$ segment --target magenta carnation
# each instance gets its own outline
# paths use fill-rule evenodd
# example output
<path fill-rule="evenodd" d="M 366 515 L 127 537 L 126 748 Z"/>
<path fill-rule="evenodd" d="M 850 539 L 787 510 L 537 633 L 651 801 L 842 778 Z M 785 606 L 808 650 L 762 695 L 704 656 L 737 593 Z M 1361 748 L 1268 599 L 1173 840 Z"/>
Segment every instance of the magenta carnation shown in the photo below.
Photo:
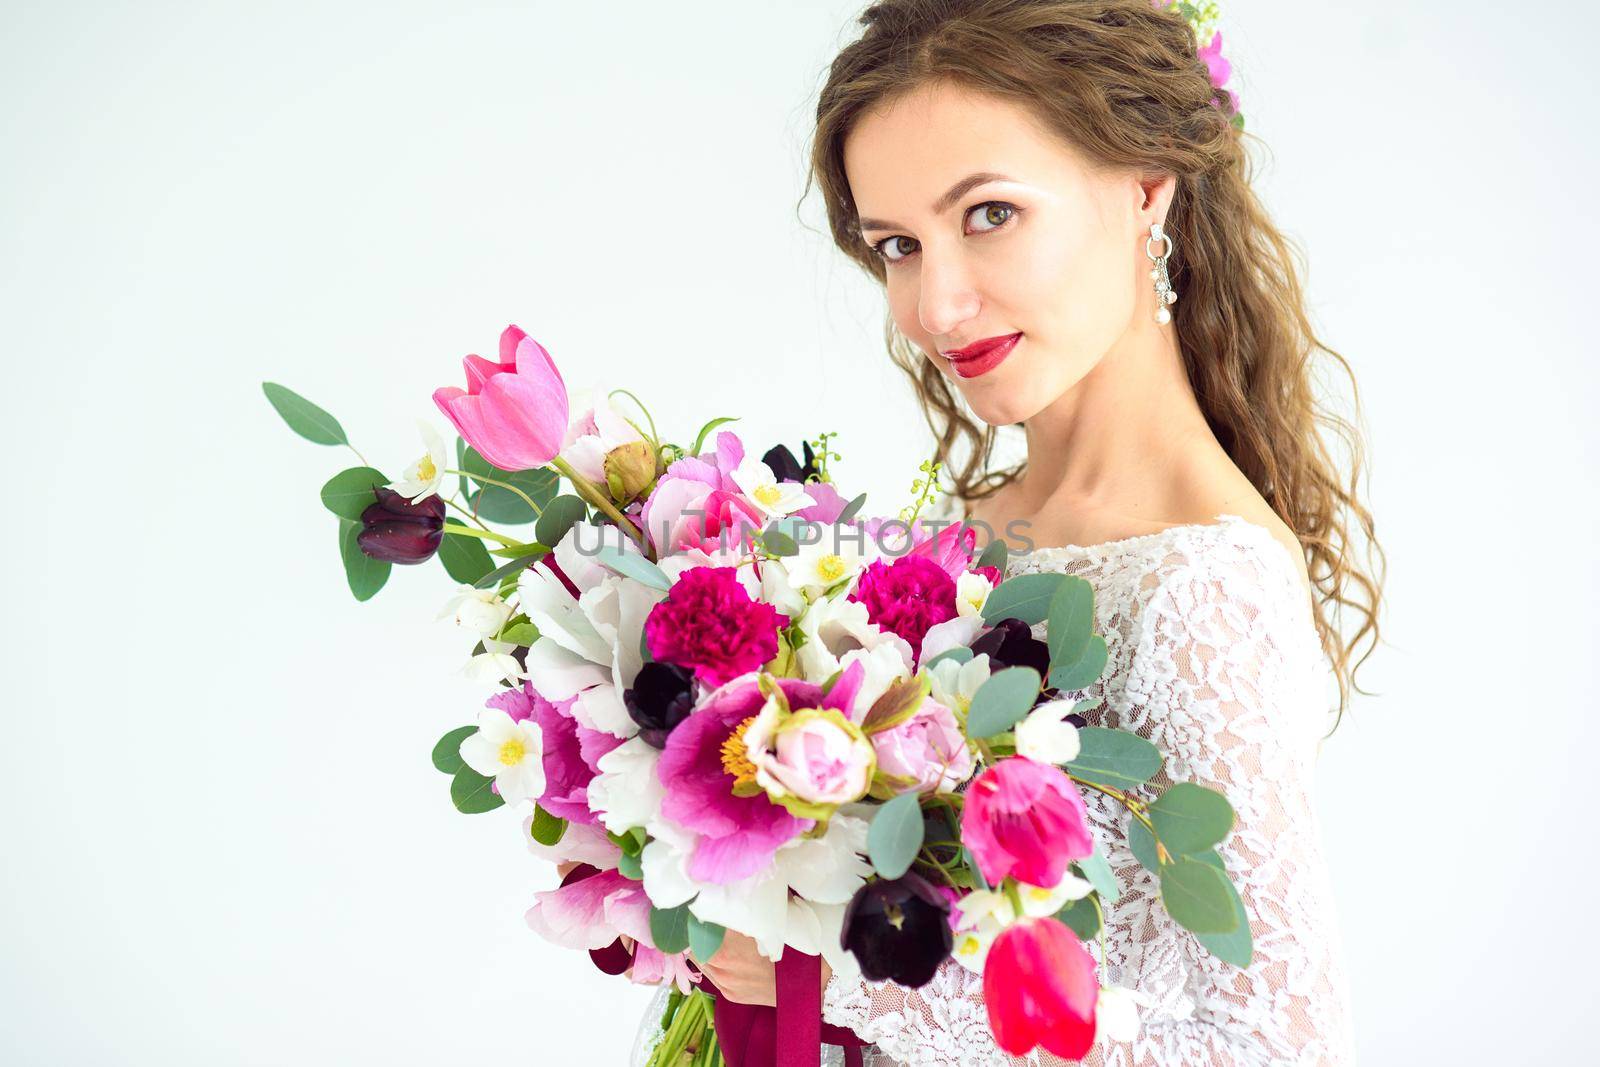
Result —
<path fill-rule="evenodd" d="M 914 657 L 920 657 L 923 638 L 931 627 L 957 616 L 955 581 L 939 563 L 925 555 L 906 555 L 891 563 L 875 560 L 863 573 L 849 599 L 863 603 L 867 608 L 870 622 L 905 639 L 911 646 Z"/>
<path fill-rule="evenodd" d="M 684 570 L 667 595 L 651 611 L 644 625 L 652 658 L 692 669 L 700 680 L 713 688 L 762 666 L 778 654 L 777 632 L 787 619 L 769 604 L 752 600 L 732 568 L 702 566 Z"/>
<path fill-rule="evenodd" d="M 588 805 L 586 789 L 596 775 L 598 760 L 624 740 L 608 733 L 588 729 L 577 722 L 571 710 L 576 698 L 558 702 L 549 701 L 532 688 L 531 683 L 524 683 L 523 688 L 505 690 L 489 698 L 485 705 L 503 710 L 515 721 L 532 719 L 538 723 L 543 741 L 543 767 L 546 779 L 546 790 L 538 800 L 539 805 L 551 814 L 575 823 L 598 825 L 598 818 Z"/>

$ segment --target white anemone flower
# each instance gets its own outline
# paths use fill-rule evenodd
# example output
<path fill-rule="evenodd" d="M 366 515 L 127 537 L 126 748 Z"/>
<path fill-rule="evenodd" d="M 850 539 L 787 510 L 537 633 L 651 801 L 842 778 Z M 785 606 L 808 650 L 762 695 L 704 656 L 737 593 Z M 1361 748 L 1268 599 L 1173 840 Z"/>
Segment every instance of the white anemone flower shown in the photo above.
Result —
<path fill-rule="evenodd" d="M 985 575 L 971 572 L 963 572 L 956 581 L 956 605 L 959 617 L 980 617 L 989 595 L 995 586 Z"/>
<path fill-rule="evenodd" d="M 449 464 L 445 444 L 436 430 L 427 421 L 419 419 L 417 425 L 426 450 L 423 456 L 407 467 L 400 480 L 388 483 L 386 487 L 405 497 L 413 504 L 437 493 Z"/>
<path fill-rule="evenodd" d="M 975 973 L 981 973 L 989 950 L 997 936 L 1017 918 L 1016 911 L 1004 893 L 989 890 L 976 890 L 962 897 L 955 905 L 959 913 L 953 939 L 952 956 L 962 966 Z"/>
<path fill-rule="evenodd" d="M 512 642 L 500 641 L 485 637 L 482 642 L 486 651 L 471 657 L 461 672 L 474 682 L 497 685 L 502 681 L 517 683 L 528 677 L 513 653 L 518 646 Z"/>
<path fill-rule="evenodd" d="M 804 489 L 800 483 L 789 482 L 779 483 L 770 467 L 758 459 L 746 457 L 731 474 L 732 479 L 742 492 L 768 517 L 781 517 L 815 504 L 815 500 Z"/>
<path fill-rule="evenodd" d="M 478 589 L 469 584 L 464 583 L 459 586 L 458 594 L 447 602 L 436 618 L 440 620 L 453 615 L 456 625 L 480 638 L 491 638 L 499 634 L 513 613 L 513 608 L 492 589 Z"/>
<path fill-rule="evenodd" d="M 1068 870 L 1054 887 L 1041 887 L 1018 882 L 1019 896 L 1022 903 L 1024 916 L 1032 918 L 1053 916 L 1068 904 L 1086 897 L 1094 891 L 1091 883 Z"/>
<path fill-rule="evenodd" d="M 1131 1042 L 1137 1038 L 1140 1024 L 1139 1006 L 1149 1006 L 1153 1001 L 1148 995 L 1130 988 L 1119 986 L 1101 986 L 1098 993 L 1096 1008 L 1096 1029 L 1095 1040 L 1119 1043 Z"/>
<path fill-rule="evenodd" d="M 931 696 L 940 703 L 957 711 L 964 720 L 976 692 L 992 673 L 988 654 L 978 654 L 964 664 L 948 658 L 934 665 L 928 671 L 931 684 Z"/>
<path fill-rule="evenodd" d="M 538 799 L 545 792 L 546 782 L 543 766 L 543 742 L 541 727 L 532 719 L 516 721 L 506 712 L 497 708 L 485 708 L 478 714 L 478 731 L 463 739 L 459 748 L 460 757 L 473 770 L 494 780 L 496 788 L 507 804 Z"/>
<path fill-rule="evenodd" d="M 1062 765 L 1078 757 L 1080 749 L 1080 740 L 1077 727 L 1064 719 L 1074 706 L 1074 701 L 1053 700 L 1034 708 L 1015 728 L 1015 741 L 1018 754 L 1046 763 Z"/>
<path fill-rule="evenodd" d="M 837 528 L 824 528 L 822 540 L 800 546 L 796 555 L 782 558 L 781 563 L 793 587 L 813 597 L 858 575 L 867 564 L 859 547 L 837 536 Z"/>

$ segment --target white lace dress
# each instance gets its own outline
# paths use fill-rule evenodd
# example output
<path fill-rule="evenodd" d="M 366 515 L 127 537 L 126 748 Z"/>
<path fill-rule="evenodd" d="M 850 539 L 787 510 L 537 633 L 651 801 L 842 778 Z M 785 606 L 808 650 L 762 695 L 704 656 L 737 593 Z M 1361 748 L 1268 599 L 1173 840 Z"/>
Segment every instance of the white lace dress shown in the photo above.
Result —
<path fill-rule="evenodd" d="M 1250 917 L 1255 957 L 1243 971 L 1210 955 L 1161 908 L 1156 880 L 1136 862 L 1126 845 L 1124 811 L 1103 795 L 1085 790 L 1090 815 L 1124 893 L 1107 915 L 1108 980 L 1150 997 L 1134 1043 L 1097 1046 L 1082 1063 L 1134 1067 L 1257 1064 L 1343 1064 L 1353 1061 L 1348 995 L 1340 959 L 1337 922 L 1312 799 L 1315 755 L 1326 726 L 1328 665 L 1316 634 L 1310 601 L 1286 548 L 1263 527 L 1226 513 L 1216 523 L 1187 525 L 1103 544 L 1042 549 L 1012 559 L 1008 574 L 1051 570 L 1083 576 L 1094 585 L 1097 627 L 1108 643 L 1106 673 L 1080 695 L 1101 700 L 1087 716 L 1090 724 L 1130 729 L 1156 743 L 1167 759 L 1154 785 L 1188 780 L 1223 790 L 1237 811 L 1236 830 L 1219 848 Z M 864 980 L 833 978 L 825 991 L 824 1018 L 872 1041 L 865 1058 L 869 1067 L 978 1067 L 1065 1062 L 1040 1049 L 1020 1060 L 998 1051 L 988 1031 L 979 977 L 947 960 L 930 984 L 914 990 Z M 656 998 L 642 1023 L 634 1063 L 654 1044 L 662 998 Z"/>

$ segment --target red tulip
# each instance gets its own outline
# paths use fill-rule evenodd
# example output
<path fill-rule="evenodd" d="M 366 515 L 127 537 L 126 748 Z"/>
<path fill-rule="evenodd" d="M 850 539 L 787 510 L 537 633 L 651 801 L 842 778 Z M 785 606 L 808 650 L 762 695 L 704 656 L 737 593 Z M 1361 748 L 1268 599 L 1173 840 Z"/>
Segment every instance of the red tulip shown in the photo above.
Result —
<path fill-rule="evenodd" d="M 983 972 L 983 993 L 991 1031 L 998 1046 L 1011 1055 L 1023 1056 L 1039 1044 L 1060 1058 L 1081 1059 L 1093 1045 L 1096 1031 L 1095 1014 L 1099 989 L 1094 960 L 1073 932 L 1055 918 L 1024 919 L 1002 930 L 989 950 Z"/>
<path fill-rule="evenodd" d="M 547 351 L 513 324 L 501 333 L 499 364 L 475 355 L 464 357 L 468 388 L 442 387 L 434 391 L 433 400 L 462 436 L 486 461 L 503 471 L 514 472 L 542 467 L 558 455 L 568 427 L 569 403 L 564 382 Z"/>

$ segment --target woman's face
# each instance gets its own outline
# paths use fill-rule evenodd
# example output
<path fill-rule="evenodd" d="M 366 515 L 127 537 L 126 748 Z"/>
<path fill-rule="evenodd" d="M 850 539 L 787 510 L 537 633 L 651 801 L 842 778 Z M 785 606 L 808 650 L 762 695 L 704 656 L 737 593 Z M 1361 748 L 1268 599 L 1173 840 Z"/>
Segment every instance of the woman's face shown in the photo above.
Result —
<path fill-rule="evenodd" d="M 1069 390 L 1131 329 L 1154 317 L 1155 297 L 1143 248 L 1150 224 L 1163 218 L 1172 179 L 1154 183 L 1092 172 L 1079 152 L 1040 126 L 1024 108 L 960 87 L 935 83 L 863 115 L 845 140 L 843 161 L 866 241 L 884 261 L 890 310 L 897 327 L 958 387 L 980 419 L 995 425 L 1025 421 Z M 973 343 L 1021 334 L 1015 343 L 963 354 Z"/>

